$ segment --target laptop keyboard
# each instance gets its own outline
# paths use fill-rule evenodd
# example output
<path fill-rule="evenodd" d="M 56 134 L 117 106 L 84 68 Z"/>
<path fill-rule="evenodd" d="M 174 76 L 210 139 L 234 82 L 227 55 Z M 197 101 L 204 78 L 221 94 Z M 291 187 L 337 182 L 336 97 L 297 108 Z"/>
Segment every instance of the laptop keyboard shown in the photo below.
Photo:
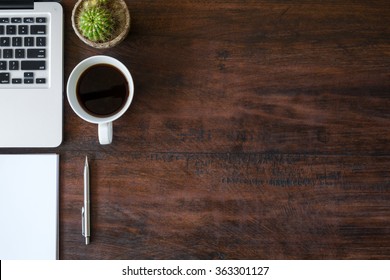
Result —
<path fill-rule="evenodd" d="M 0 88 L 37 88 L 48 87 L 48 64 L 47 60 L 48 54 L 48 22 L 49 18 L 45 16 L 16 16 L 0 17 Z"/>

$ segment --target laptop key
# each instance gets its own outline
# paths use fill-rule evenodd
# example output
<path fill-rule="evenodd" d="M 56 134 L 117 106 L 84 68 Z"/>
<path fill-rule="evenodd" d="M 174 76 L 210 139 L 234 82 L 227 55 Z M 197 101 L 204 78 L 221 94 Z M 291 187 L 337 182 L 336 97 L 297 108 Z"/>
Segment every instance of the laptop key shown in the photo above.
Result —
<path fill-rule="evenodd" d="M 13 49 L 3 49 L 3 58 L 8 59 L 6 58 L 10 59 L 8 58 L 13 58 Z"/>
<path fill-rule="evenodd" d="M 10 74 L 8 73 L 0 73 L 0 84 L 9 84 L 10 82 Z"/>
<path fill-rule="evenodd" d="M 27 35 L 28 33 L 28 25 L 19 25 L 18 28 L 18 34 L 21 35 Z"/>
<path fill-rule="evenodd" d="M 36 46 L 42 47 L 46 46 L 46 37 L 36 37 Z"/>
<path fill-rule="evenodd" d="M 16 25 L 7 25 L 6 28 L 6 34 L 9 35 L 15 35 L 16 33 Z"/>
<path fill-rule="evenodd" d="M 22 37 L 12 37 L 12 46 L 15 47 L 21 47 L 22 45 Z"/>
<path fill-rule="evenodd" d="M 9 61 L 9 70 L 13 70 L 14 71 L 19 70 L 19 61 Z"/>
<path fill-rule="evenodd" d="M 46 18 L 44 17 L 37 17 L 36 20 L 37 23 L 46 23 Z"/>
<path fill-rule="evenodd" d="M 0 61 L 0 70 L 5 71 L 3 70 L 7 70 L 7 61 Z"/>
<path fill-rule="evenodd" d="M 1 37 L 0 42 L 0 46 L 7 47 L 11 46 L 10 45 L 10 37 Z"/>
<path fill-rule="evenodd" d="M 28 49 L 27 52 L 27 58 L 45 58 L 46 56 L 46 50 L 44 49 Z"/>
<path fill-rule="evenodd" d="M 30 30 L 30 34 L 33 35 L 42 35 L 46 34 L 46 25 L 31 25 Z"/>
<path fill-rule="evenodd" d="M 14 17 L 16 18 L 11 18 L 11 23 L 21 23 L 22 22 L 22 18 L 18 17 Z"/>
<path fill-rule="evenodd" d="M 15 49 L 15 58 L 20 58 L 18 59 L 25 58 L 25 49 Z"/>
<path fill-rule="evenodd" d="M 24 37 L 24 46 L 29 47 L 34 46 L 34 37 Z"/>
<path fill-rule="evenodd" d="M 44 78 L 37 78 L 36 81 L 37 84 L 45 84 L 46 83 L 46 79 Z"/>
<path fill-rule="evenodd" d="M 22 79 L 20 78 L 15 78 L 13 79 L 12 80 L 12 84 L 21 84 L 22 83 Z"/>
<path fill-rule="evenodd" d="M 46 68 L 46 61 L 38 61 L 32 60 L 30 61 L 21 61 L 21 70 L 45 70 Z"/>
<path fill-rule="evenodd" d="M 34 18 L 32 17 L 28 17 L 24 18 L 24 23 L 34 23 Z"/>

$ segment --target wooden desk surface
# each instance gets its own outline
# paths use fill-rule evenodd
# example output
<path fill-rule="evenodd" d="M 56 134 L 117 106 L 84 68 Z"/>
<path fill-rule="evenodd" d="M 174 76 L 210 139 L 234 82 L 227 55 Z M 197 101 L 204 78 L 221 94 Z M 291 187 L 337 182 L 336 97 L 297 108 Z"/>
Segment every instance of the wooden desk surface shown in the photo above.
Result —
<path fill-rule="evenodd" d="M 127 1 L 132 17 L 131 33 L 122 44 L 109 50 L 96 50 L 82 43 L 73 32 L 70 17 L 75 0 L 62 0 L 65 16 L 65 82 L 75 65 L 83 59 L 96 54 L 110 55 L 122 61 L 132 73 L 135 84 L 135 96 L 130 110 L 114 124 L 114 143 L 108 146 L 99 146 L 97 138 L 97 127 L 81 120 L 74 114 L 65 97 L 64 104 L 64 143 L 57 149 L 2 149 L 0 153 L 33 152 L 57 152 L 61 155 L 60 200 L 60 258 L 65 259 L 390 259 L 390 6 L 388 0 L 326 1 L 214 0 Z M 90 157 L 91 177 L 92 243 L 87 247 L 81 234 L 81 209 L 83 201 L 83 166 L 85 154 Z"/>

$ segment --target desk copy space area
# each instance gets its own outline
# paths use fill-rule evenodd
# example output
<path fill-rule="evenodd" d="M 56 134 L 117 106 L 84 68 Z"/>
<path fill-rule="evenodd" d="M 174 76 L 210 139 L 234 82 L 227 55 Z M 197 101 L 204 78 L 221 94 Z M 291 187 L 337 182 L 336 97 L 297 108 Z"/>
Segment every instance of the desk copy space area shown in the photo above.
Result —
<path fill-rule="evenodd" d="M 84 45 L 73 32 L 70 21 L 71 12 L 76 0 L 63 0 L 65 24 L 65 82 L 74 67 L 82 60 L 92 55 L 103 54 L 117 58 L 128 67 L 134 77 L 135 95 L 129 111 L 114 124 L 114 140 L 110 146 L 99 146 L 95 126 L 84 122 L 75 115 L 66 100 L 64 104 L 64 141 L 60 147 L 50 150 L 60 154 L 60 259 L 390 259 L 390 192 L 389 187 L 390 145 L 390 121 L 388 113 L 390 106 L 389 12 L 387 0 L 305 1 L 177 1 L 127 1 L 132 19 L 131 30 L 126 40 L 116 47 L 108 50 L 97 50 Z M 81 208 L 83 204 L 83 167 L 86 154 L 90 158 L 91 178 L 91 242 L 87 247 L 81 232 Z M 34 149 L 16 151 L 35 153 Z M 15 152 L 3 148 L 0 153 Z"/>

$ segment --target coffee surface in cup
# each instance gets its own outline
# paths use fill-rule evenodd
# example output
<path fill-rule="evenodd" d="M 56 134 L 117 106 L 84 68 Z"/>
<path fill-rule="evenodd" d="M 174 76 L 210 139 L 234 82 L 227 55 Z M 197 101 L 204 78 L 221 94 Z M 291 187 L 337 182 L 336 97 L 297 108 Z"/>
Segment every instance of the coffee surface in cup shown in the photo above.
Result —
<path fill-rule="evenodd" d="M 113 115 L 120 111 L 126 103 L 129 96 L 129 87 L 126 78 L 122 72 L 114 66 L 107 64 L 97 64 L 90 67 L 83 72 L 78 81 L 76 89 L 77 99 L 85 111 L 97 117 L 108 117 Z"/>

